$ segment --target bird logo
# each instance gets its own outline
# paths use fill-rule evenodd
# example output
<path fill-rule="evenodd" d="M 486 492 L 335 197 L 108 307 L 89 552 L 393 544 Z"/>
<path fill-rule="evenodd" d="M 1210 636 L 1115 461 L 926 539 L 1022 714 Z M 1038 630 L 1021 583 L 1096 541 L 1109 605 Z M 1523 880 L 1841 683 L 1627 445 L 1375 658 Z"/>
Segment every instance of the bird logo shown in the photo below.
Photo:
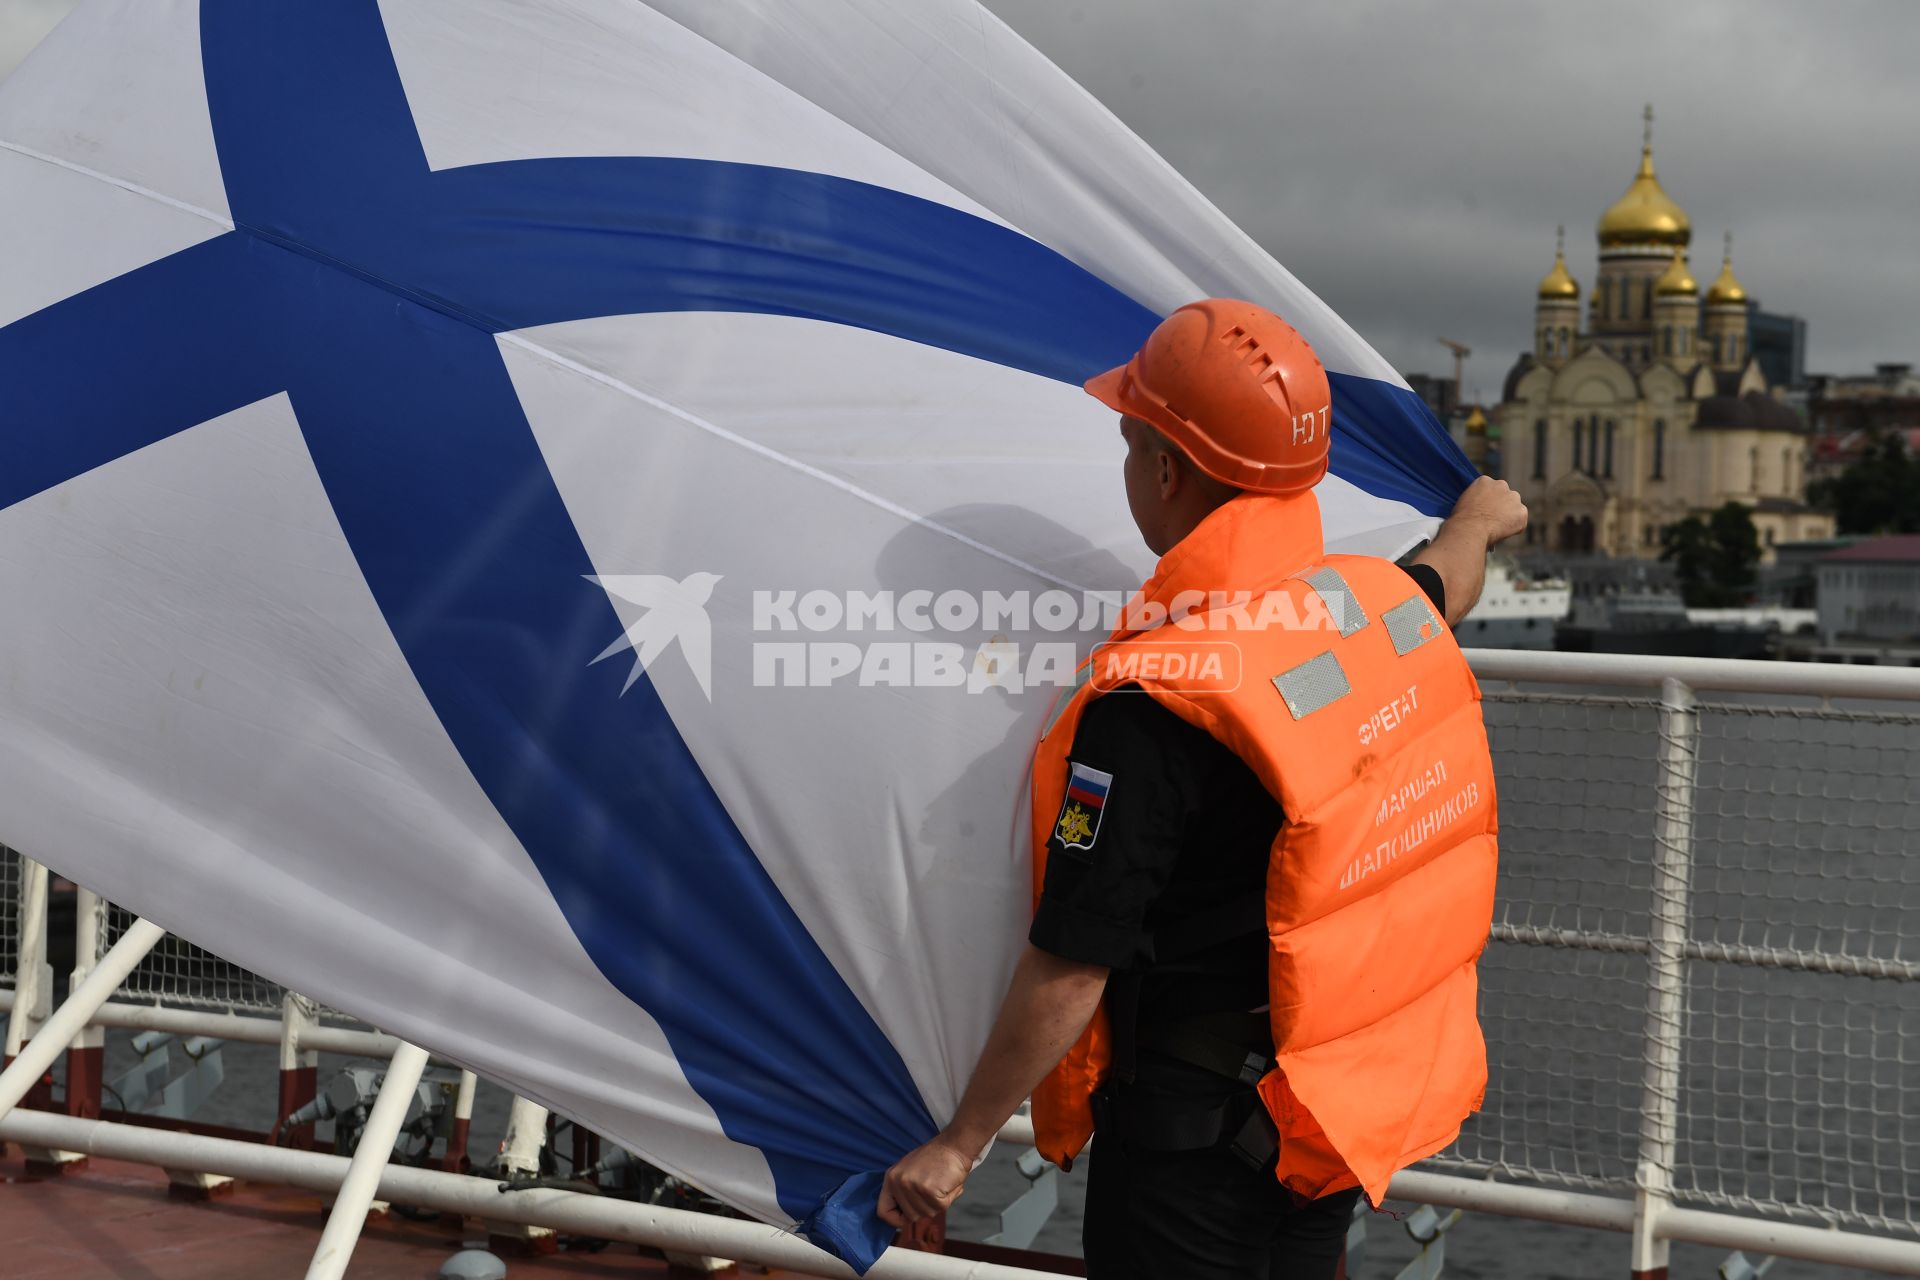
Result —
<path fill-rule="evenodd" d="M 1078 844 L 1091 845 L 1094 833 L 1093 824 L 1086 810 L 1077 804 L 1070 804 L 1060 819 L 1055 833 L 1063 844 L 1070 846 Z"/>
<path fill-rule="evenodd" d="M 705 607 L 722 575 L 698 571 L 679 581 L 663 575 L 587 575 L 589 581 L 643 611 L 627 629 L 592 660 L 591 666 L 625 649 L 632 649 L 636 659 L 621 689 L 622 696 L 676 638 L 689 668 L 707 698 L 711 702 L 711 626 Z"/>

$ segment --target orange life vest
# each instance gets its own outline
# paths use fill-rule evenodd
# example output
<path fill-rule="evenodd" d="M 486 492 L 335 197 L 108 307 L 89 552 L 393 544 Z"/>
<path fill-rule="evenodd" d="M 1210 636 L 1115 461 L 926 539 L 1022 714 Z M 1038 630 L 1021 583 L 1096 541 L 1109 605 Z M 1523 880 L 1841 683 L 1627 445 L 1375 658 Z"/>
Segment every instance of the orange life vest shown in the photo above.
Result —
<path fill-rule="evenodd" d="M 1049 835 L 1088 830 L 1068 792 L 1069 754 L 1078 720 L 1092 699 L 1130 682 L 1234 751 L 1279 802 L 1287 818 L 1272 847 L 1266 890 L 1271 1025 L 1276 1065 L 1257 1085 L 1281 1138 L 1276 1176 L 1309 1198 L 1357 1185 L 1378 1205 L 1394 1172 L 1449 1145 L 1485 1095 L 1486 1055 L 1476 1012 L 1476 963 L 1490 928 L 1497 856 L 1494 780 L 1476 683 L 1453 637 L 1411 578 L 1382 558 L 1324 554 L 1318 505 L 1310 493 L 1285 497 L 1242 494 L 1215 511 L 1163 559 L 1112 637 L 1081 669 L 1082 683 L 1056 710 L 1038 747 L 1033 785 L 1036 902 L 1042 885 Z M 1093 1133 L 1091 1097 L 1101 1082 L 1111 1053 L 1104 1011 L 1032 1097 L 1039 1150 L 1054 1163 L 1068 1163 Z"/>

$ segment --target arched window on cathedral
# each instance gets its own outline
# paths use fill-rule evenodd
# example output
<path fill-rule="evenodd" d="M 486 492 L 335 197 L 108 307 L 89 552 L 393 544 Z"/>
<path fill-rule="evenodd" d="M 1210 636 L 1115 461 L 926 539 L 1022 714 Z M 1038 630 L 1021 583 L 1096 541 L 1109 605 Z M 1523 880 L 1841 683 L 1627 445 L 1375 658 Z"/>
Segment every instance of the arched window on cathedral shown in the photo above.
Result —
<path fill-rule="evenodd" d="M 1664 419 L 1656 419 L 1653 425 L 1651 480 L 1660 480 L 1664 479 L 1664 459 L 1666 432 L 1666 424 Z"/>
<path fill-rule="evenodd" d="M 1654 280 L 1650 277 L 1642 281 L 1640 317 L 1651 319 L 1652 311 Z"/>
<path fill-rule="evenodd" d="M 1569 329 L 1565 326 L 1561 326 L 1558 332 L 1559 354 L 1564 357 L 1570 353 L 1570 340 Z"/>
<path fill-rule="evenodd" d="M 1750 449 L 1750 491 L 1756 494 L 1760 492 L 1760 449 L 1756 446 Z"/>
<path fill-rule="evenodd" d="M 1796 492 L 1796 483 L 1794 463 L 1795 457 L 1793 446 L 1789 445 L 1782 448 L 1781 462 L 1782 492 L 1790 496 Z"/>
<path fill-rule="evenodd" d="M 1663 355 L 1670 356 L 1674 354 L 1674 345 L 1673 341 L 1674 333 L 1672 325 L 1662 326 L 1661 335 L 1661 346 Z"/>
<path fill-rule="evenodd" d="M 1583 470 L 1583 448 L 1585 437 L 1585 419 L 1576 418 L 1573 422 L 1573 435 L 1572 466 L 1575 471 Z"/>
<path fill-rule="evenodd" d="M 1534 431 L 1534 456 L 1533 479 L 1544 479 L 1546 475 L 1548 424 L 1542 419 L 1536 421 Z"/>
<path fill-rule="evenodd" d="M 1615 420 L 1609 419 L 1605 423 L 1604 455 L 1602 473 L 1605 478 L 1612 479 L 1614 472 L 1614 449 L 1616 429 Z"/>

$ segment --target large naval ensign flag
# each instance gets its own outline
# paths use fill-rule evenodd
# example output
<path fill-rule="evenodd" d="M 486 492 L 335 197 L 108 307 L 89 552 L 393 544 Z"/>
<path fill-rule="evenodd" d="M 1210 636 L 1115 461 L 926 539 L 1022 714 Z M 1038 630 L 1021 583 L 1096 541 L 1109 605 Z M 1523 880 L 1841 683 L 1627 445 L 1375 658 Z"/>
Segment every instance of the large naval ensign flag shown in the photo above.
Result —
<path fill-rule="evenodd" d="M 954 681 L 909 654 L 943 637 L 970 654 L 1086 638 L 1096 619 L 911 611 L 891 634 L 840 601 L 1126 590 L 1147 568 L 1124 510 L 1114 420 L 1078 384 L 1128 356 L 1159 315 L 1203 294 L 1249 296 L 1296 323 L 1334 374 L 1333 472 L 1319 490 L 1332 546 L 1393 553 L 1433 526 L 1470 474 L 1436 422 L 1368 346 L 1086 94 L 971 0 L 92 0 L 0 89 L 0 839 L 225 956 L 474 1067 L 769 1221 L 804 1221 L 851 1176 L 886 1167 L 952 1109 L 1004 986 L 1026 913 L 1022 772 L 1054 686 Z"/>

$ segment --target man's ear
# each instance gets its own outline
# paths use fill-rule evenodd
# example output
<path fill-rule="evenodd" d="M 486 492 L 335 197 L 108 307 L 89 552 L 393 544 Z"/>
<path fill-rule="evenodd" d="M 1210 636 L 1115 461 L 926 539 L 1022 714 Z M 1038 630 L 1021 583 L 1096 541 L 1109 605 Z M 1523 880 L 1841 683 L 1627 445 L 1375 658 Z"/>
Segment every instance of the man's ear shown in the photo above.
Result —
<path fill-rule="evenodd" d="M 1157 451 L 1157 479 L 1161 497 L 1169 500 L 1176 495 L 1183 477 L 1182 461 L 1171 448 L 1163 444 Z"/>

